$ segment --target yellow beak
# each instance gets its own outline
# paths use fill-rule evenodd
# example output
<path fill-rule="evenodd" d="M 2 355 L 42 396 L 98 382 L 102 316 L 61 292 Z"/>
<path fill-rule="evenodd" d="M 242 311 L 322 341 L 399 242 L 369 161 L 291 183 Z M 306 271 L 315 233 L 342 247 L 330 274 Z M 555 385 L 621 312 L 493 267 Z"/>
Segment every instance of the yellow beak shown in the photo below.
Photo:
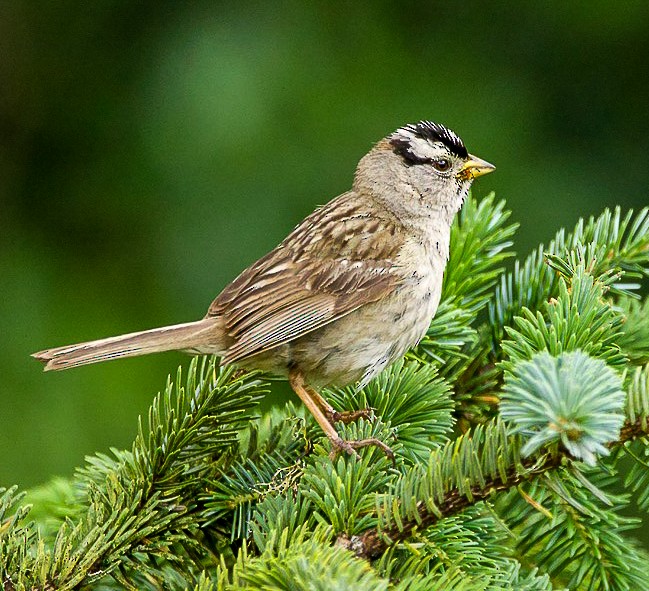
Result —
<path fill-rule="evenodd" d="M 465 179 L 472 179 L 489 173 L 495 170 L 495 166 L 484 160 L 470 154 L 468 159 L 461 168 L 457 175 Z"/>

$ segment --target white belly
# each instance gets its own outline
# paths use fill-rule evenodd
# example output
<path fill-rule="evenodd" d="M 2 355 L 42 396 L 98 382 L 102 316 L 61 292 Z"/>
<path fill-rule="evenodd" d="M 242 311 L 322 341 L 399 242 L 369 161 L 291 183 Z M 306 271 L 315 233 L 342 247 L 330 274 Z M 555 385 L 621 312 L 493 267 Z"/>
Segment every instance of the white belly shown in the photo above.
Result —
<path fill-rule="evenodd" d="M 363 386 L 390 364 L 401 357 L 425 335 L 440 301 L 443 269 L 438 270 L 429 268 L 425 272 L 408 279 L 394 294 L 383 300 L 367 305 L 291 344 L 291 356 L 302 370 L 308 383 L 315 386 L 328 385 L 346 385 L 360 380 Z"/>

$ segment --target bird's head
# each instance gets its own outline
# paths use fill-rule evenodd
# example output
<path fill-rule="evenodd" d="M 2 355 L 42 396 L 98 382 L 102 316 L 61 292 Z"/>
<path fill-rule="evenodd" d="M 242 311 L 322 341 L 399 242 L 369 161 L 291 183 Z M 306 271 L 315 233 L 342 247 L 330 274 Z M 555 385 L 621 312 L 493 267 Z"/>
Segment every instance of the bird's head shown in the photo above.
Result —
<path fill-rule="evenodd" d="M 460 137 L 447 127 L 426 120 L 418 123 L 405 125 L 382 140 L 362 159 L 356 173 L 355 184 L 362 187 L 376 197 L 382 195 L 393 205 L 392 210 L 403 210 L 414 215 L 428 216 L 446 212 L 450 217 L 459 210 L 474 179 L 496 169 L 493 165 L 469 153 Z"/>

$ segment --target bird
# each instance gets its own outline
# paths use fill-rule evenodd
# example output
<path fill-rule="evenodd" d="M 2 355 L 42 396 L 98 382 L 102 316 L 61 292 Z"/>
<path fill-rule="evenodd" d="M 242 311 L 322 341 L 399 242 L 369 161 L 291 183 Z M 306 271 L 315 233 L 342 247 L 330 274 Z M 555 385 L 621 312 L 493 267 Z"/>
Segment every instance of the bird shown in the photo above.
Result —
<path fill-rule="evenodd" d="M 442 124 L 426 120 L 402 126 L 376 143 L 357 165 L 351 189 L 313 211 L 275 248 L 240 273 L 212 302 L 204 319 L 44 350 L 31 355 L 45 364 L 45 370 L 61 370 L 114 359 L 174 350 L 221 356 L 221 364 L 268 372 L 286 379 L 330 440 L 332 457 L 342 452 L 358 457 L 357 449 L 376 445 L 392 456 L 390 448 L 379 439 L 345 440 L 339 434 L 335 424 L 369 417 L 370 409 L 338 413 L 320 394 L 323 387 L 344 386 L 355 383 L 361 388 L 420 341 L 425 334 L 440 302 L 444 270 L 449 257 L 450 233 L 455 214 L 460 210 L 474 179 L 496 169 L 491 163 L 470 154 L 458 134 Z"/>

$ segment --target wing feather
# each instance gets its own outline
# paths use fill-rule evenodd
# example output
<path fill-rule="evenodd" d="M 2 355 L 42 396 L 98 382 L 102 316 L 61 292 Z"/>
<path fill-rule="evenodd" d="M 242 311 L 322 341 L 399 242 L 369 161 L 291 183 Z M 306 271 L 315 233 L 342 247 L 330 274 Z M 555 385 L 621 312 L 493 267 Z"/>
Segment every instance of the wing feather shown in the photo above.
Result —
<path fill-rule="evenodd" d="M 229 348 L 223 362 L 230 363 L 242 359 L 257 352 L 270 349 L 289 341 L 321 326 L 334 319 L 332 312 L 332 303 L 329 298 L 313 298 L 305 299 L 296 305 L 285 308 L 267 317 L 256 325 L 253 329 L 245 333 L 233 346 Z"/>
<path fill-rule="evenodd" d="M 390 220 L 377 220 L 357 205 L 348 193 L 311 215 L 273 251 L 249 267 L 222 292 L 209 309 L 208 316 L 223 316 L 230 341 L 223 363 L 232 363 L 292 341 L 392 292 L 403 280 L 394 261 L 400 245 L 397 234 L 398 230 Z M 314 233 L 327 238 L 315 241 Z"/>

